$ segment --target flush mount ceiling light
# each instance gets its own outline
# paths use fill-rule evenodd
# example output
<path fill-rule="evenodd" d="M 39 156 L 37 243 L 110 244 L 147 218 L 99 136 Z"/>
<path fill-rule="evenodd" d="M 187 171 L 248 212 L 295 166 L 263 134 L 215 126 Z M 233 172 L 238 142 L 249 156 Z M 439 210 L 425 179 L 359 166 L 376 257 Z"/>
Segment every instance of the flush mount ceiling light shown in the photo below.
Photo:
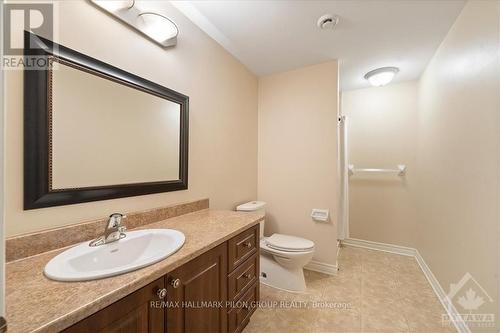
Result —
<path fill-rule="evenodd" d="M 138 8 L 134 0 L 88 0 L 102 10 L 125 23 L 136 30 L 163 47 L 168 47 L 176 45 L 177 41 L 178 29 L 174 22 L 168 18 L 160 14 L 149 11 L 144 11 Z"/>
<path fill-rule="evenodd" d="M 323 30 L 330 30 L 334 28 L 338 23 L 339 21 L 339 17 L 335 15 L 329 14 L 325 14 L 318 19 L 317 24 L 318 27 Z"/>
<path fill-rule="evenodd" d="M 365 74 L 364 78 L 369 81 L 370 84 L 377 87 L 384 86 L 391 82 L 396 74 L 400 71 L 397 67 L 383 67 L 371 71 Z"/>

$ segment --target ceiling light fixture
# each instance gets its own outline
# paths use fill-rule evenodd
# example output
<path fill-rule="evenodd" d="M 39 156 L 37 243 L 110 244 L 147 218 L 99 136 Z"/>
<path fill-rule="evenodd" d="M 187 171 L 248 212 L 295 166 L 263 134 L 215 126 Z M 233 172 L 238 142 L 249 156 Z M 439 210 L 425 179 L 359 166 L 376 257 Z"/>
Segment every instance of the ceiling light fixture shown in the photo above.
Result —
<path fill-rule="evenodd" d="M 365 79 L 368 80 L 371 85 L 377 87 L 384 86 L 391 82 L 396 74 L 400 71 L 397 67 L 383 67 L 368 72 L 364 76 Z"/>
<path fill-rule="evenodd" d="M 334 28 L 338 23 L 339 21 L 339 17 L 335 15 L 329 14 L 325 14 L 318 19 L 317 24 L 318 27 L 323 30 L 330 30 Z"/>
<path fill-rule="evenodd" d="M 160 14 L 149 11 L 144 11 L 138 8 L 134 0 L 90 0 L 91 3 L 95 5 L 100 9 L 120 20 L 141 33 L 156 43 L 164 47 L 168 47 L 176 45 L 179 31 L 175 23 L 170 19 Z"/>

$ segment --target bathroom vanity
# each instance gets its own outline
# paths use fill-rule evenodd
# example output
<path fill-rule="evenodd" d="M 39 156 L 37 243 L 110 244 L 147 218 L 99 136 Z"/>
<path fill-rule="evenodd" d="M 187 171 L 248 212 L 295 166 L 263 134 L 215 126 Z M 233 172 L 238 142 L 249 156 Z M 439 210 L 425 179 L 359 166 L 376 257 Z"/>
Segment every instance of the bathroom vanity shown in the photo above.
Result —
<path fill-rule="evenodd" d="M 240 332 L 248 322 L 258 300 L 259 290 L 258 278 L 259 274 L 258 233 L 258 226 L 253 226 L 215 248 L 210 250 L 142 288 L 70 327 L 63 332 L 108 332 L 113 331 L 140 332 Z"/>
<path fill-rule="evenodd" d="M 121 221 L 122 213 L 112 214 L 107 224 L 104 220 L 92 221 L 6 239 L 6 287 L 7 321 L 9 332 L 240 332 L 248 322 L 259 298 L 259 222 L 263 220 L 263 214 L 241 212 L 208 210 L 208 199 L 141 212 L 127 213 L 128 217 L 123 226 L 110 220 L 113 216 Z M 25 31 L 24 55 L 43 58 L 47 61 L 38 70 L 24 70 L 24 210 L 183 190 L 188 188 L 189 97 L 181 93 L 29 32 Z M 164 239 L 177 230 L 183 241 L 174 244 Z M 104 157 L 108 161 L 121 163 L 101 163 Z M 72 215 L 69 223 L 78 219 Z"/>
<path fill-rule="evenodd" d="M 138 228 L 166 228 L 178 230 L 185 234 L 186 242 L 178 252 L 155 264 L 132 272 L 103 279 L 81 282 L 61 282 L 48 279 L 42 273 L 45 264 L 62 250 L 51 251 L 7 263 L 7 321 L 11 332 L 107 332 L 111 331 L 138 332 L 240 332 L 249 321 L 259 299 L 259 222 L 264 218 L 261 214 L 203 209 L 191 213 L 149 224 Z"/>

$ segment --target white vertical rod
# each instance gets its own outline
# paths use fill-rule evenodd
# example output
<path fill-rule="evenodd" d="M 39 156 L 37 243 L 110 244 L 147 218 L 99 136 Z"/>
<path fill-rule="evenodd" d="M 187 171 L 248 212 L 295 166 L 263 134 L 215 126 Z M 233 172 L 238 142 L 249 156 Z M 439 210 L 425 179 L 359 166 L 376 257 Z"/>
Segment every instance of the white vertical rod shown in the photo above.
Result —
<path fill-rule="evenodd" d="M 337 231 L 338 229 L 338 239 L 342 240 L 349 237 L 349 187 L 348 150 L 347 120 L 346 116 L 340 116 L 338 124 L 338 143 L 339 165 L 339 214 Z"/>

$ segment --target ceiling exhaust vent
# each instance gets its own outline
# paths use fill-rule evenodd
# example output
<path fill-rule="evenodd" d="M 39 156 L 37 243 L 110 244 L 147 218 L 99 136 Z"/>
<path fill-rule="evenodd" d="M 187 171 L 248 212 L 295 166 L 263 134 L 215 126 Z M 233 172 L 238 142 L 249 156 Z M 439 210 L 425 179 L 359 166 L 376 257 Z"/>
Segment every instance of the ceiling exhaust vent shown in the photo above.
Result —
<path fill-rule="evenodd" d="M 329 14 L 325 14 L 318 19 L 317 24 L 318 27 L 323 30 L 330 30 L 334 28 L 338 23 L 339 21 L 339 17 L 335 15 Z"/>

